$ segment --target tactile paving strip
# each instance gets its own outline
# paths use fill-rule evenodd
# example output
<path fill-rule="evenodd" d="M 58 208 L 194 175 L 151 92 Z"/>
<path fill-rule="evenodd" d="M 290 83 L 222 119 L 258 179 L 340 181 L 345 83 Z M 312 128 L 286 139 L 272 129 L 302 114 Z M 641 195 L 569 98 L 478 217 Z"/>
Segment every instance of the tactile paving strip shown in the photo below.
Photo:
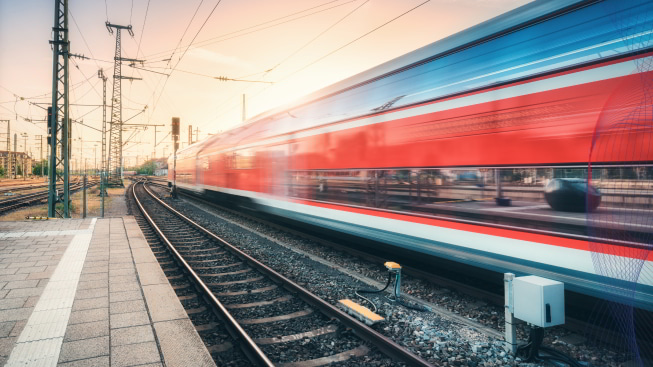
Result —
<path fill-rule="evenodd" d="M 5 366 L 9 367 L 20 366 L 56 366 L 68 322 L 72 309 L 74 298 L 96 221 L 94 218 L 87 230 L 48 231 L 48 235 L 75 235 L 72 241 L 66 250 L 44 290 L 18 339 L 16 344 Z"/>

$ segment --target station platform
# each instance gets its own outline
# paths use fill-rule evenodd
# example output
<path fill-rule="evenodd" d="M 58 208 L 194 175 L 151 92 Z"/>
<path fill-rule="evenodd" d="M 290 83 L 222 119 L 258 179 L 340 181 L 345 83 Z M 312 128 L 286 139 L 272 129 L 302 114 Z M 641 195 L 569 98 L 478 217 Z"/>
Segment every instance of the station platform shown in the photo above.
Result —
<path fill-rule="evenodd" d="M 39 222 L 0 222 L 0 366 L 98 366 L 216 366 L 159 265 L 134 218 L 126 216 L 106 219 L 51 220 Z"/>

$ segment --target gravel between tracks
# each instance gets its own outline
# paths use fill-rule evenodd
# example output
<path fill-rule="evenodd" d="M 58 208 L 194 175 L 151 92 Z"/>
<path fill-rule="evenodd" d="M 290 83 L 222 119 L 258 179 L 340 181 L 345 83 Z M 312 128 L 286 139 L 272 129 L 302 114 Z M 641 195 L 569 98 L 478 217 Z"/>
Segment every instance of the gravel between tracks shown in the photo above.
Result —
<path fill-rule="evenodd" d="M 363 300 L 355 296 L 355 289 L 370 287 L 366 284 L 334 268 L 312 260 L 305 255 L 286 248 L 291 247 L 317 256 L 363 276 L 384 284 L 387 279 L 387 272 L 383 266 L 315 243 L 309 240 L 191 200 L 167 198 L 163 190 L 156 189 L 165 200 L 183 213 L 228 241 L 245 251 L 332 304 L 336 304 L 339 299 L 348 298 L 369 307 Z M 386 322 L 376 325 L 376 329 L 435 365 L 444 366 L 539 366 L 540 364 L 525 363 L 519 358 L 515 358 L 503 350 L 501 338 L 482 332 L 482 328 L 456 322 L 435 312 L 418 312 L 399 305 L 384 297 L 373 296 L 369 298 L 377 304 L 379 314 L 386 318 Z M 503 309 L 448 289 L 407 276 L 402 276 L 402 292 L 419 298 L 482 325 L 503 331 Z M 577 346 L 564 341 L 570 333 L 562 328 L 548 329 L 544 345 L 550 345 L 594 366 L 621 366 L 625 358 L 612 351 L 590 345 L 582 340 Z M 520 340 L 526 340 L 525 327 L 520 327 L 518 331 Z M 259 235 L 244 229 L 240 225 L 256 231 Z"/>

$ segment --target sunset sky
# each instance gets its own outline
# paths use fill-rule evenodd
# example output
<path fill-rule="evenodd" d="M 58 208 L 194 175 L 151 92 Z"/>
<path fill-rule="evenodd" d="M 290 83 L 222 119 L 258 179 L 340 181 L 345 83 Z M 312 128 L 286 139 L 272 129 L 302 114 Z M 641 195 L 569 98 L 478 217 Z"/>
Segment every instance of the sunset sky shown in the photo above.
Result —
<path fill-rule="evenodd" d="M 134 38 L 122 31 L 122 57 L 144 59 L 143 71 L 122 64 L 122 74 L 144 79 L 122 82 L 123 121 L 148 108 L 128 123 L 149 124 L 164 124 L 157 135 L 159 141 L 170 132 L 171 116 L 181 117 L 181 141 L 186 143 L 189 124 L 200 129 L 200 139 L 241 124 L 242 94 L 247 94 L 247 113 L 250 117 L 428 44 L 524 4 L 526 0 L 394 0 L 222 0 L 218 5 L 218 0 L 69 0 L 69 35 L 72 53 L 86 55 L 90 60 L 70 59 L 70 96 L 72 104 L 98 105 L 102 103 L 102 81 L 96 76 L 99 68 L 108 76 L 107 93 L 110 104 L 115 46 L 115 36 L 106 31 L 105 22 L 133 26 Z M 52 39 L 54 0 L 0 0 L 0 119 L 11 120 L 12 149 L 14 133 L 29 135 L 28 147 L 38 158 L 38 143 L 35 136 L 45 133 L 45 107 L 50 101 L 52 77 L 52 53 L 48 40 Z M 153 154 L 154 127 L 145 130 L 126 130 L 123 134 L 128 167 Z M 95 153 L 99 165 L 101 136 L 97 131 L 74 124 L 73 129 L 73 159 L 87 158 L 89 167 L 93 165 Z M 70 109 L 71 117 L 95 128 L 101 128 L 102 108 L 72 105 Z M 324 56 L 423 3 L 424 4 L 329 56 Z M 170 136 L 155 149 L 157 157 L 170 153 Z M 213 76 L 270 82 L 274 84 L 214 80 Z M 1 122 L 0 151 L 5 149 L 6 123 Z M 85 141 L 81 155 L 79 141 L 82 135 Z"/>

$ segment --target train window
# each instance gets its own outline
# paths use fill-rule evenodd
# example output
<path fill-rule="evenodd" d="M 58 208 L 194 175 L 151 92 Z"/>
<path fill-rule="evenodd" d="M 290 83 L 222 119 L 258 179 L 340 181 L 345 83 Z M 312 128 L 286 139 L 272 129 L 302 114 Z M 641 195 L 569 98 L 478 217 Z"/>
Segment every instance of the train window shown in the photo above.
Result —
<path fill-rule="evenodd" d="M 255 165 L 255 160 L 254 151 L 251 149 L 246 149 L 244 150 L 240 150 L 232 153 L 229 158 L 228 163 L 229 168 L 234 169 L 253 169 Z"/>
<path fill-rule="evenodd" d="M 570 214 L 551 208 L 544 194 L 560 189 L 565 182 L 586 191 L 588 170 L 584 167 L 526 168 L 435 168 L 382 170 L 374 169 L 352 170 L 309 170 L 287 171 L 286 177 L 287 193 L 292 197 L 323 202 L 418 214 L 496 224 L 560 231 L 575 231 L 570 227 L 560 226 Z M 605 210 L 624 208 L 650 209 L 653 205 L 653 198 L 648 192 L 653 174 L 653 167 L 592 167 L 592 182 L 588 192 L 601 197 Z M 499 195 L 512 199 L 512 208 L 498 207 L 494 199 Z M 627 193 L 631 198 L 626 200 L 615 192 Z"/>

